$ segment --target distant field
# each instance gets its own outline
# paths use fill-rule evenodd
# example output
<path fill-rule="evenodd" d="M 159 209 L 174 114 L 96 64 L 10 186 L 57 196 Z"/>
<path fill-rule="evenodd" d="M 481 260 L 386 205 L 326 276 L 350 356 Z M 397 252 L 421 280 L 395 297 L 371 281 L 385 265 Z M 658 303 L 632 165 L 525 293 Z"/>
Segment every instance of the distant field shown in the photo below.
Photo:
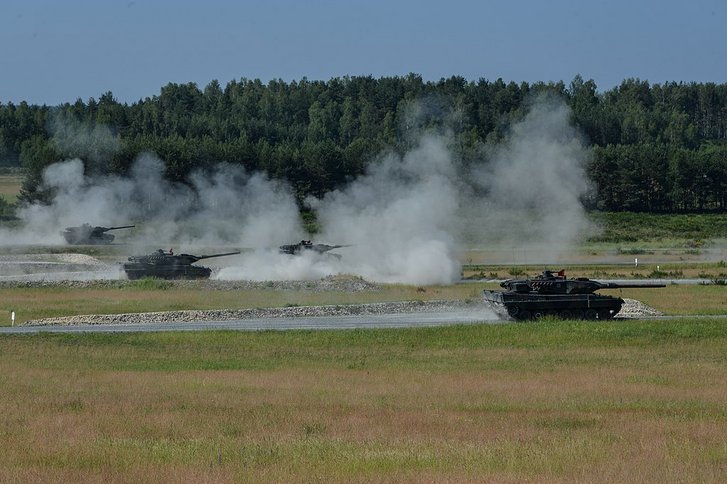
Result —
<path fill-rule="evenodd" d="M 0 175 L 0 196 L 4 196 L 5 200 L 11 203 L 15 203 L 17 196 L 20 192 L 23 177 L 19 175 Z"/>
<path fill-rule="evenodd" d="M 525 481 L 590 482 L 723 482 L 727 467 L 727 318 L 686 320 L 582 323 L 545 321 L 539 323 L 396 330 L 257 332 L 0 336 L 1 428 L 0 481 L 135 482 L 296 482 L 329 481 L 422 482 L 521 482 Z"/>
<path fill-rule="evenodd" d="M 678 239 L 694 248 L 700 247 L 709 239 L 727 237 L 727 213 L 701 214 L 651 214 L 626 212 L 622 213 L 602 213 L 594 212 L 589 214 L 592 220 L 600 225 L 603 229 L 601 235 L 592 238 L 590 242 L 625 242 L 648 241 L 666 241 Z"/>
<path fill-rule="evenodd" d="M 692 279 L 727 280 L 727 260 L 717 262 L 675 262 L 667 263 L 643 262 L 636 266 L 632 263 L 626 264 L 543 264 L 518 265 L 466 264 L 463 267 L 463 278 L 474 278 L 507 279 L 515 277 L 534 276 L 538 274 L 546 267 L 557 270 L 565 268 L 567 277 L 586 277 L 594 279 L 661 279 L 665 278 L 678 279 Z M 628 257 L 633 260 L 633 255 Z"/>

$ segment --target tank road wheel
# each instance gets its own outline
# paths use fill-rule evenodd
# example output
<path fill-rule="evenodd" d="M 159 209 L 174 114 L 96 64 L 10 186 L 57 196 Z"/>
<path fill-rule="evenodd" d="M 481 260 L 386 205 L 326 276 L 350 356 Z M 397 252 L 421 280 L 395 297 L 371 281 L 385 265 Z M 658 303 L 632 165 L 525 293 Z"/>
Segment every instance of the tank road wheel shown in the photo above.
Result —
<path fill-rule="evenodd" d="M 520 307 L 516 305 L 512 305 L 507 307 L 507 312 L 509 316 L 515 319 L 519 319 L 518 316 L 520 312 Z"/>
<path fill-rule="evenodd" d="M 533 314 L 533 318 L 537 320 L 540 320 L 544 318 L 545 316 L 545 312 L 543 311 L 535 311 Z"/>
<path fill-rule="evenodd" d="M 520 320 L 527 321 L 533 318 L 530 312 L 530 311 L 525 310 L 520 312 L 518 320 L 519 319 Z"/>
<path fill-rule="evenodd" d="M 561 310 L 559 313 L 559 315 L 560 319 L 567 320 L 574 318 L 570 310 Z"/>
<path fill-rule="evenodd" d="M 612 316 L 613 316 L 609 310 L 602 310 L 598 312 L 598 319 L 601 320 L 607 320 L 612 318 Z"/>
<path fill-rule="evenodd" d="M 589 320 L 593 320 L 597 319 L 598 315 L 597 311 L 593 309 L 590 309 L 586 310 L 584 315 L 585 319 Z"/>
<path fill-rule="evenodd" d="M 576 319 L 584 319 L 584 311 L 582 310 L 574 310 L 573 313 L 573 318 Z"/>

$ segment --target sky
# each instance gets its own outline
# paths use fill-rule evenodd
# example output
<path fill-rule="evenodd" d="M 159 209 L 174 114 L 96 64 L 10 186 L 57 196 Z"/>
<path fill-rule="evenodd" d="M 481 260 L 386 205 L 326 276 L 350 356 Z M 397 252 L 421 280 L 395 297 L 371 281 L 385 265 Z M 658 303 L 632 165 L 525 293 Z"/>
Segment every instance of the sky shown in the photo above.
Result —
<path fill-rule="evenodd" d="M 119 102 L 132 103 L 158 94 L 165 84 L 195 82 L 201 89 L 214 79 L 223 86 L 235 79 L 319 80 L 345 76 L 402 76 L 415 72 L 429 82 L 459 74 L 468 80 L 563 81 L 567 84 L 578 74 L 594 81 L 601 92 L 619 85 L 626 78 L 638 78 L 654 84 L 675 81 L 727 83 L 727 0 L 600 0 L 488 0 L 368 0 L 364 1 L 324 0 L 1 0 L 0 5 L 0 103 L 58 104 L 96 98 L 110 90 Z"/>

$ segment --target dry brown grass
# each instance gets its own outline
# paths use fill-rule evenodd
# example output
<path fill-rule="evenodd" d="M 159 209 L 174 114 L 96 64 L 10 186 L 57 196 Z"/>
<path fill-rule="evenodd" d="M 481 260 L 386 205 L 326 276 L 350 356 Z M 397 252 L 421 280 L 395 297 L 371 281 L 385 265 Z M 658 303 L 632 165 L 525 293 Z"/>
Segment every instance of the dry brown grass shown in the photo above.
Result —
<path fill-rule="evenodd" d="M 637 336 L 625 336 L 612 344 L 586 335 L 582 347 L 570 341 L 568 326 L 561 323 L 542 335 L 554 341 L 542 344 L 538 325 L 397 332 L 255 334 L 16 337 L 0 338 L 0 416 L 0 481 L 218 482 L 343 480 L 395 482 L 554 481 L 720 482 L 727 471 L 727 356 L 722 326 L 712 324 L 706 333 L 665 337 L 634 345 L 634 338 L 650 338 L 650 331 L 633 322 Z M 592 325 L 593 331 L 618 331 L 623 325 Z"/>

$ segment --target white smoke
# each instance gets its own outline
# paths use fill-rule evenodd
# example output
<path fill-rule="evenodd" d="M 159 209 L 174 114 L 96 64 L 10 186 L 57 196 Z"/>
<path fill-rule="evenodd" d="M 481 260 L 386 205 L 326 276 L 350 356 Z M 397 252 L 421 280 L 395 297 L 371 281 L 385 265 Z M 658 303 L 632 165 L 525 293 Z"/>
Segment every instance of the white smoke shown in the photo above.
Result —
<path fill-rule="evenodd" d="M 542 98 L 536 101 L 522 121 L 514 124 L 505 140 L 463 174 L 449 147 L 452 139 L 446 135 L 420 135 L 414 148 L 402 156 L 389 153 L 371 165 L 364 175 L 341 189 L 308 201 L 317 214 L 321 230 L 316 242 L 351 245 L 334 251 L 343 257 L 339 260 L 324 256 L 293 257 L 271 253 L 249 256 L 244 269 L 221 272 L 220 277 L 259 279 L 313 279 L 326 275 L 344 273 L 359 275 L 371 281 L 416 284 L 448 284 L 460 279 L 460 264 L 458 255 L 463 248 L 527 249 L 530 263 L 548 263 L 575 246 L 591 229 L 579 198 L 589 189 L 584 167 L 588 153 L 577 131 L 570 123 L 570 111 L 562 101 Z"/>
<path fill-rule="evenodd" d="M 299 255 L 280 254 L 276 248 L 265 250 L 257 250 L 243 254 L 235 259 L 234 265 L 222 268 L 212 277 L 222 280 L 241 280 L 264 281 L 287 280 L 316 280 L 331 275 L 344 273 L 347 269 L 337 257 L 306 250 Z"/>
<path fill-rule="evenodd" d="M 573 247 L 593 230 L 580 199 L 590 188 L 584 168 L 590 152 L 585 146 L 579 133 L 570 123 L 570 109 L 559 99 L 541 98 L 533 104 L 523 120 L 513 125 L 504 142 L 494 148 L 488 163 L 478 165 L 471 171 L 475 192 L 484 194 L 466 205 L 464 232 L 468 232 L 466 238 L 480 244 L 497 244 L 501 247 L 536 248 L 530 260 L 535 263 L 538 256 L 544 262 Z"/>
<path fill-rule="evenodd" d="M 49 131 L 52 135 L 52 142 L 57 151 L 67 158 L 81 157 L 87 161 L 87 170 L 95 174 L 106 172 L 106 164 L 111 157 L 121 149 L 121 140 L 119 135 L 112 132 L 108 126 L 96 123 L 83 123 L 74 118 L 71 114 L 65 111 L 57 111 L 51 113 L 49 117 Z"/>
<path fill-rule="evenodd" d="M 372 162 L 365 174 L 345 186 L 307 203 L 315 210 L 321 230 L 313 242 L 348 246 L 331 251 L 342 258 L 306 252 L 302 257 L 277 253 L 277 246 L 311 238 L 303 229 L 291 187 L 260 173 L 247 173 L 240 166 L 221 163 L 211 170 L 193 173 L 185 184 L 166 181 L 164 162 L 147 153 L 134 162 L 127 177 L 89 175 L 80 159 L 53 164 L 43 173 L 43 185 L 55 194 L 51 205 L 32 205 L 18 212 L 24 227 L 18 231 L 0 230 L 0 243 L 63 244 L 59 230 L 84 223 L 107 226 L 138 224 L 137 228 L 126 234 L 117 233 L 121 241 L 132 241 L 140 247 L 175 247 L 175 252 L 200 247 L 252 248 L 239 257 L 225 259 L 216 277 L 223 279 L 275 280 L 316 279 L 335 274 L 355 274 L 371 281 L 416 284 L 447 284 L 460 279 L 460 250 L 466 248 L 533 246 L 554 254 L 573 246 L 590 228 L 579 199 L 589 187 L 583 168 L 588 152 L 570 121 L 570 112 L 563 102 L 542 99 L 534 103 L 522 121 L 514 124 L 504 142 L 490 150 L 479 162 L 469 165 L 466 172 L 449 148 L 453 138 L 445 134 L 421 134 L 410 151 L 401 155 L 389 152 Z"/>
<path fill-rule="evenodd" d="M 59 232 L 69 226 L 76 226 L 86 223 L 108 227 L 135 224 L 140 226 L 130 235 L 117 233 L 120 240 L 132 240 L 139 246 L 239 245 L 257 247 L 268 247 L 280 240 L 299 239 L 303 234 L 294 197 L 287 185 L 258 174 L 249 175 L 239 166 L 220 164 L 210 173 L 196 172 L 191 175 L 189 185 L 168 182 L 164 178 L 164 164 L 153 155 L 144 154 L 133 164 L 128 177 L 112 176 L 84 176 L 84 165 L 79 159 L 52 164 L 43 172 L 43 188 L 50 188 L 54 194 L 51 205 L 35 204 L 20 209 L 18 215 L 23 223 L 21 230 L 0 232 L 0 241 L 4 244 L 65 244 Z"/>
<path fill-rule="evenodd" d="M 459 201 L 457 173 L 450 152 L 446 149 L 447 138 L 443 136 L 425 136 L 416 148 L 402 156 L 389 153 L 370 165 L 366 173 L 343 188 L 329 193 L 321 199 L 310 198 L 307 203 L 316 211 L 321 229 L 317 242 L 349 246 L 321 254 L 308 250 L 302 251 L 302 257 L 270 252 L 258 252 L 246 255 L 241 266 L 220 271 L 217 278 L 262 280 L 277 279 L 316 279 L 333 274 L 354 274 L 370 281 L 427 285 L 450 283 L 460 278 L 460 264 L 456 257 L 456 245 L 453 236 Z"/>
<path fill-rule="evenodd" d="M 372 165 L 366 174 L 341 190 L 330 193 L 321 200 L 312 202 L 323 228 L 322 237 L 337 244 L 351 244 L 350 248 L 343 251 L 346 270 L 368 279 L 385 282 L 399 282 L 415 284 L 445 284 L 459 278 L 460 266 L 455 253 L 455 241 L 452 235 L 459 205 L 457 173 L 451 155 L 446 146 L 447 138 L 442 136 L 425 136 L 415 149 L 401 157 L 389 153 L 379 162 Z"/>

